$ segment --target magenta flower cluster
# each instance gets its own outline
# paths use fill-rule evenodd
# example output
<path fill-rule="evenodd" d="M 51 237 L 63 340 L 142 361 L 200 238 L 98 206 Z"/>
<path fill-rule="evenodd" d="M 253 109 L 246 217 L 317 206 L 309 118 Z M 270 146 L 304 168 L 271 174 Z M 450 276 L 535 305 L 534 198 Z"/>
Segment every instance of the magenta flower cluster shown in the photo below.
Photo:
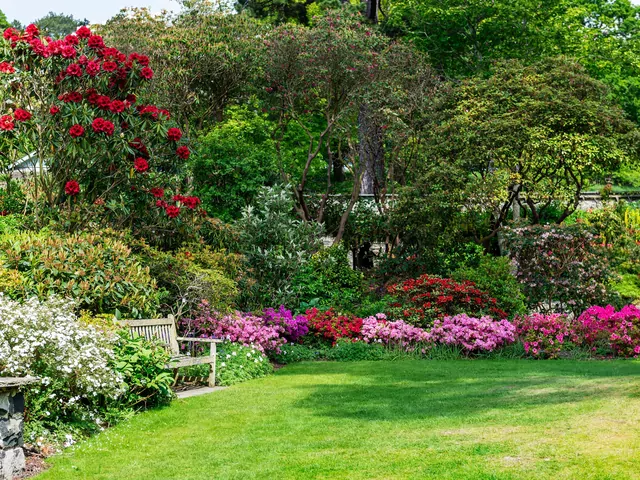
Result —
<path fill-rule="evenodd" d="M 399 347 L 406 350 L 414 350 L 418 343 L 429 342 L 430 336 L 428 332 L 420 328 L 408 324 L 401 320 L 395 321 L 389 321 L 384 313 L 379 313 L 373 316 L 363 319 L 361 330 L 362 340 L 368 343 L 372 343 L 377 342 L 389 346 Z"/>
<path fill-rule="evenodd" d="M 441 320 L 435 320 L 430 335 L 432 342 L 460 346 L 468 352 L 491 351 L 515 340 L 515 326 L 507 320 L 496 321 L 487 315 L 480 318 L 470 317 L 464 313 L 448 317 Z"/>
<path fill-rule="evenodd" d="M 291 311 L 281 305 L 278 310 L 271 308 L 265 309 L 262 314 L 262 318 L 265 325 L 278 325 L 284 328 L 284 337 L 290 342 L 296 343 L 303 336 L 309 332 L 308 320 L 305 315 L 298 315 L 294 317 Z"/>
<path fill-rule="evenodd" d="M 627 305 L 617 312 L 613 306 L 609 305 L 605 307 L 597 306 L 590 307 L 578 317 L 575 328 L 587 346 L 599 341 L 608 342 L 609 346 L 616 354 L 624 356 L 640 356 L 640 309 L 634 305 Z"/>
<path fill-rule="evenodd" d="M 518 317 L 513 321 L 516 325 L 517 335 L 523 343 L 525 351 L 532 356 L 553 358 L 557 357 L 562 349 L 564 343 L 569 340 L 576 341 L 576 336 L 570 327 L 566 316 L 562 314 L 547 314 L 535 313 L 522 317 Z"/>

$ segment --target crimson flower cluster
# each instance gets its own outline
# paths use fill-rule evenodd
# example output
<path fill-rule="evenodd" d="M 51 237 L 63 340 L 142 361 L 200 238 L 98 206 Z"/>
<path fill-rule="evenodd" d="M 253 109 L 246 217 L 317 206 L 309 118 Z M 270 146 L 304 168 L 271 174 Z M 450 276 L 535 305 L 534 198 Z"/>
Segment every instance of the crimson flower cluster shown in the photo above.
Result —
<path fill-rule="evenodd" d="M 414 279 L 410 279 L 398 284 L 391 285 L 386 290 L 395 300 L 391 305 L 389 316 L 393 318 L 402 318 L 410 324 L 425 327 L 430 326 L 434 320 L 462 313 L 480 316 L 488 314 L 495 318 L 503 319 L 508 317 L 507 313 L 497 307 L 497 300 L 476 287 L 474 283 L 469 281 L 459 282 L 449 279 L 426 274 Z"/>
<path fill-rule="evenodd" d="M 307 319 L 309 329 L 315 337 L 330 341 L 334 346 L 340 338 L 355 340 L 360 339 L 363 319 L 351 315 L 339 314 L 332 308 L 324 312 L 319 311 L 317 308 L 306 310 L 305 315 Z"/>
<path fill-rule="evenodd" d="M 4 31 L 3 37 L 21 60 L 0 62 L 0 74 L 12 75 L 33 69 L 30 64 L 40 58 L 51 59 L 45 64 L 54 69 L 55 85 L 55 96 L 48 107 L 48 115 L 60 117 L 58 124 L 72 117 L 75 121 L 65 126 L 66 135 L 72 140 L 90 136 L 92 142 L 99 142 L 118 135 L 125 137 L 137 128 L 136 118 L 161 122 L 168 121 L 171 117 L 168 111 L 155 105 L 140 105 L 130 90 L 141 82 L 152 79 L 154 75 L 147 56 L 135 52 L 127 55 L 114 48 L 107 46 L 101 36 L 95 34 L 86 26 L 80 27 L 75 33 L 57 40 L 41 35 L 37 26 L 30 25 L 22 32 L 11 27 Z M 150 191 L 156 205 L 164 210 L 166 217 L 173 219 L 179 217 L 183 209 L 196 210 L 201 202 L 198 197 L 177 195 L 165 201 L 165 189 L 156 186 L 150 190 L 133 185 L 131 191 Z M 130 158 L 132 170 L 140 174 L 148 173 L 156 165 L 161 169 L 142 139 L 132 134 L 127 141 L 130 149 L 124 156 Z M 179 159 L 187 160 L 192 152 L 183 143 L 183 132 L 177 127 L 166 127 L 163 139 Z M 0 116 L 0 133 L 16 129 L 20 122 L 30 121 L 33 113 L 22 108 L 15 108 L 11 113 Z M 87 120 L 78 120 L 76 103 L 88 105 L 98 114 Z M 81 192 L 79 178 L 66 181 L 64 191 L 69 196 L 76 196 Z M 119 170 L 116 160 L 107 164 L 106 169 L 110 175 Z M 69 142 L 70 148 L 82 148 L 85 143 Z M 157 180 L 152 174 L 141 178 Z"/>

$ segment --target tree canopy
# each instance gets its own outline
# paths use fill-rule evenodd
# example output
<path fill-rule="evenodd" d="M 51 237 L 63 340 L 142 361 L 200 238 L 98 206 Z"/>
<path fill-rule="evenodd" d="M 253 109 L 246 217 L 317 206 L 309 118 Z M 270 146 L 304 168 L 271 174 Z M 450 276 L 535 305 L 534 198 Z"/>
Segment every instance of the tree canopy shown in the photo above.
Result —
<path fill-rule="evenodd" d="M 62 38 L 76 31 L 78 27 L 90 24 L 87 19 L 82 20 L 76 19 L 71 15 L 60 13 L 49 12 L 47 15 L 39 19 L 34 22 L 40 29 L 43 34 L 56 38 Z"/>

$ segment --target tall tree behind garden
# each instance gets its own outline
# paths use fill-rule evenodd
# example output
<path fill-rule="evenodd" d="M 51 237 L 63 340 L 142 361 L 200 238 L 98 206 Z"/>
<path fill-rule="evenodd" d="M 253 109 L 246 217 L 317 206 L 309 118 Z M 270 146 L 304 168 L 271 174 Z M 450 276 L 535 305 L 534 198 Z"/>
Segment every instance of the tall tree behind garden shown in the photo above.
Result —
<path fill-rule="evenodd" d="M 34 22 L 44 34 L 52 37 L 53 38 L 62 38 L 76 31 L 78 27 L 90 24 L 87 19 L 82 20 L 76 19 L 71 15 L 60 13 L 49 12 L 47 15 L 39 19 Z"/>
<path fill-rule="evenodd" d="M 260 56 L 263 51 L 263 40 L 264 26 L 245 15 L 233 15 L 213 7 L 206 1 L 185 2 L 185 8 L 178 16 L 165 12 L 159 15 L 153 15 L 146 9 L 135 9 L 125 10 L 107 22 L 103 29 L 104 36 L 124 52 L 139 51 L 148 55 L 156 68 L 157 74 L 147 92 L 153 102 L 170 108 L 185 129 L 194 128 L 199 131 L 222 119 L 225 107 L 237 97 L 251 91 L 250 86 L 260 73 Z"/>
<path fill-rule="evenodd" d="M 555 221 L 559 223 L 576 210 L 581 192 L 592 182 L 603 178 L 625 163 L 636 163 L 639 158 L 637 127 L 611 99 L 607 86 L 592 77 L 576 62 L 562 58 L 545 60 L 526 67 L 516 60 L 498 62 L 494 66 L 494 76 L 487 78 L 475 77 L 452 89 L 439 109 L 429 132 L 426 148 L 426 161 L 416 170 L 419 174 L 407 197 L 409 203 L 399 210 L 400 223 L 406 223 L 402 233 L 406 240 L 410 236 L 421 242 L 432 234 L 421 219 L 417 224 L 410 224 L 412 208 L 423 211 L 448 202 L 451 222 L 468 226 L 478 242 L 486 241 L 495 235 L 506 222 L 511 208 L 517 203 L 524 209 L 531 223 L 539 223 L 554 201 L 559 214 Z M 444 194 L 436 200 L 425 202 L 424 197 L 433 196 L 437 190 Z M 442 219 L 443 215 L 426 215 Z M 446 230 L 450 226 L 441 226 L 440 231 Z"/>
<path fill-rule="evenodd" d="M 544 58 L 563 54 L 577 58 L 588 70 L 590 74 L 608 84 L 617 100 L 637 122 L 640 118 L 640 6 L 635 6 L 627 0 L 397 0 L 389 3 L 388 16 L 383 17 L 384 28 L 389 34 L 409 38 L 421 49 L 428 53 L 435 67 L 449 76 L 459 78 L 490 71 L 492 62 L 498 59 L 518 59 L 525 62 L 534 62 Z"/>
<path fill-rule="evenodd" d="M 2 11 L 1 9 L 0 12 L 0 29 L 4 30 L 5 29 L 9 27 L 10 25 L 6 16 Z"/>

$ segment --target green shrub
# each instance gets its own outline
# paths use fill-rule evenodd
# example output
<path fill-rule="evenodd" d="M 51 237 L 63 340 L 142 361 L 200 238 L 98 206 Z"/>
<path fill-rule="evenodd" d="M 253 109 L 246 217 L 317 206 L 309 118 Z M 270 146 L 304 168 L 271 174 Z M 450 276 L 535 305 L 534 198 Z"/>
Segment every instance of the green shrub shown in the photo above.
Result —
<path fill-rule="evenodd" d="M 295 217 L 292 193 L 285 187 L 279 186 L 271 188 L 264 188 L 257 197 L 254 207 L 249 207 L 243 211 L 242 217 L 236 224 L 240 232 L 240 251 L 244 254 L 252 280 L 246 278 L 241 285 L 241 308 L 248 310 L 255 310 L 274 305 L 296 305 L 299 301 L 299 293 L 295 289 L 295 278 L 300 270 L 310 261 L 312 255 L 322 247 L 321 238 L 322 226 L 311 222 L 304 222 Z"/>
<path fill-rule="evenodd" d="M 118 332 L 119 338 L 114 347 L 115 358 L 114 369 L 121 374 L 124 382 L 125 391 L 118 399 L 118 407 L 124 408 L 140 409 L 169 403 L 173 397 L 172 387 L 173 379 L 171 372 L 167 370 L 166 365 L 170 358 L 168 351 L 160 344 L 146 339 L 140 336 L 132 338 L 127 329 Z"/>
<path fill-rule="evenodd" d="M 19 215 L 5 215 L 0 217 L 0 234 L 13 234 L 18 232 L 22 228 L 23 222 L 23 216 Z"/>
<path fill-rule="evenodd" d="M 343 244 L 324 248 L 312 255 L 310 260 L 306 265 L 302 266 L 294 281 L 294 290 L 300 291 L 300 298 L 308 304 L 315 299 L 317 305 L 329 307 L 335 306 L 350 307 L 360 302 L 364 292 L 364 277 L 362 273 L 353 269 L 350 265 L 347 257 L 348 253 Z"/>
<path fill-rule="evenodd" d="M 216 373 L 216 384 L 223 386 L 231 385 L 252 379 L 265 376 L 273 372 L 273 367 L 266 356 L 257 349 L 229 342 L 226 342 L 218 346 L 218 357 Z"/>
<path fill-rule="evenodd" d="M 135 247 L 143 264 L 149 268 L 150 275 L 157 281 L 162 310 L 175 312 L 178 317 L 189 314 L 199 305 L 202 300 L 207 300 L 215 311 L 230 311 L 234 305 L 239 292 L 234 278 L 240 277 L 241 256 L 224 252 L 215 252 L 205 245 L 195 244 L 183 248 L 176 252 L 164 252 L 142 243 Z"/>
<path fill-rule="evenodd" d="M 203 206 L 208 213 L 227 221 L 238 218 L 243 208 L 251 203 L 262 186 L 276 181 L 276 171 L 277 152 L 275 143 L 271 138 L 271 133 L 274 127 L 267 119 L 265 114 L 245 106 L 233 106 L 226 110 L 226 119 L 222 122 L 218 123 L 205 135 L 199 139 L 199 147 L 193 158 L 193 182 L 197 193 L 203 201 Z"/>
<path fill-rule="evenodd" d="M 315 348 L 310 346 L 298 344 L 286 344 L 280 348 L 280 352 L 272 355 L 272 359 L 277 363 L 282 364 L 286 364 L 304 361 L 309 361 L 325 359 L 327 356 L 327 348 Z"/>
<path fill-rule="evenodd" d="M 327 359 L 338 361 L 350 361 L 373 360 L 381 360 L 385 358 L 387 353 L 383 345 L 375 343 L 368 343 L 361 341 L 357 341 L 353 342 L 346 339 L 339 339 L 334 347 L 326 351 Z"/>
<path fill-rule="evenodd" d="M 111 230 L 98 233 L 75 234 L 29 233 L 11 234 L 0 236 L 0 260 L 4 268 L 0 269 L 0 283 L 6 288 L 5 293 L 15 299 L 23 299 L 35 295 L 42 300 L 54 294 L 75 299 L 78 308 L 88 310 L 95 314 L 108 313 L 136 318 L 154 314 L 158 307 L 157 286 L 149 272 L 132 253 L 130 248 Z"/>
<path fill-rule="evenodd" d="M 494 257 L 486 255 L 479 258 L 476 266 L 469 265 L 461 267 L 454 271 L 451 276 L 455 280 L 461 282 L 467 280 L 475 283 L 478 289 L 485 291 L 492 297 L 496 298 L 498 308 L 508 313 L 510 317 L 519 314 L 525 313 L 526 308 L 524 302 L 524 297 L 519 283 L 515 277 L 511 272 L 512 266 L 508 258 L 504 257 Z"/>

